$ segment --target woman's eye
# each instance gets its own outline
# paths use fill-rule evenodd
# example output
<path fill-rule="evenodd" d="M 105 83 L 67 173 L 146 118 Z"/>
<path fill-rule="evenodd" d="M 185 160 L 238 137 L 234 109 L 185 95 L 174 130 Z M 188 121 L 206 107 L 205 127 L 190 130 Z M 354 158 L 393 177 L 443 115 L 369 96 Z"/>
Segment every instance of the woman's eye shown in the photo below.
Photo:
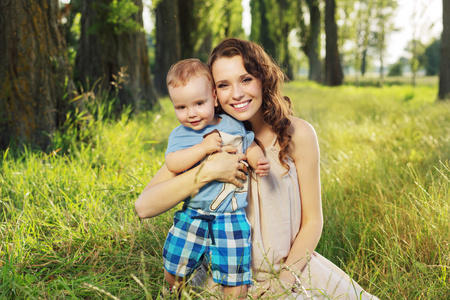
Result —
<path fill-rule="evenodd" d="M 223 84 L 219 84 L 218 83 L 217 88 L 224 88 L 228 86 L 227 84 L 221 83 Z"/>
<path fill-rule="evenodd" d="M 248 77 L 246 78 L 244 78 L 243 81 L 245 83 L 251 82 L 252 80 L 252 78 Z"/>

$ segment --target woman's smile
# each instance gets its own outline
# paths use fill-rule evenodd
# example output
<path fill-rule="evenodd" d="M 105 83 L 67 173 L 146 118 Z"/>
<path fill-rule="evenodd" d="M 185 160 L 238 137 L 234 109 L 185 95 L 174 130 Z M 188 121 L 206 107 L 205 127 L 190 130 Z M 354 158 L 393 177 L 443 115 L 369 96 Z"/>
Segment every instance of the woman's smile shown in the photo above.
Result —
<path fill-rule="evenodd" d="M 230 105 L 232 106 L 236 109 L 242 109 L 248 106 L 248 104 L 252 101 L 250 100 L 244 102 L 233 104 Z"/>

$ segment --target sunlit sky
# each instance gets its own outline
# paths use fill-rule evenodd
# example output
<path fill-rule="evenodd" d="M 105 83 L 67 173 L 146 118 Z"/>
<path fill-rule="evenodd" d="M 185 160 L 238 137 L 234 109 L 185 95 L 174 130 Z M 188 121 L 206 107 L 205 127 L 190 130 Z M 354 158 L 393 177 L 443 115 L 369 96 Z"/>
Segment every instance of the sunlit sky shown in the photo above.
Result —
<path fill-rule="evenodd" d="M 409 41 L 413 40 L 413 33 L 416 32 L 416 37 L 424 43 L 428 43 L 435 37 L 441 36 L 442 28 L 442 0 L 397 0 L 399 6 L 396 11 L 395 26 L 400 30 L 391 34 L 388 41 L 388 63 L 392 63 L 402 56 L 406 56 L 404 49 Z M 413 19 L 414 11 L 416 11 L 416 15 Z"/>
<path fill-rule="evenodd" d="M 396 62 L 400 56 L 409 56 L 404 50 L 407 45 L 408 41 L 412 40 L 414 35 L 424 43 L 428 43 L 431 39 L 440 35 L 442 30 L 442 0 L 397 0 L 399 6 L 396 11 L 396 15 L 394 23 L 398 31 L 391 33 L 388 39 L 388 44 L 386 60 L 387 64 Z M 149 10 L 149 6 L 152 0 L 143 0 L 144 6 L 144 26 L 147 31 L 151 31 L 153 26 L 153 21 Z M 249 0 L 241 0 L 244 8 L 243 21 L 244 30 L 248 34 L 250 33 L 251 17 L 250 18 Z M 68 4 L 69 0 L 59 0 Z M 414 11 L 416 12 L 414 18 Z"/>

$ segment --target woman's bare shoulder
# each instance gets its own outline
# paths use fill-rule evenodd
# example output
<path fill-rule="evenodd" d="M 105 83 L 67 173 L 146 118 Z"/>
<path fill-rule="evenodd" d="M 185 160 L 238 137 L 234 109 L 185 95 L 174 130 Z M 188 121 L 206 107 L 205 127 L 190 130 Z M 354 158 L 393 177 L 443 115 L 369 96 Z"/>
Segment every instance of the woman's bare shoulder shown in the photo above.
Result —
<path fill-rule="evenodd" d="M 300 157 L 298 156 L 310 155 L 314 153 L 318 152 L 318 146 L 317 135 L 315 130 L 311 124 L 304 120 L 296 117 L 291 118 L 292 123 L 290 128 L 289 133 L 292 137 L 290 146 L 291 150 L 291 157 L 295 159 Z"/>
<path fill-rule="evenodd" d="M 296 117 L 292 117 L 291 120 L 291 125 L 290 132 L 289 132 L 293 139 L 299 139 L 299 141 L 305 140 L 306 141 L 310 141 L 310 139 L 312 139 L 316 140 L 317 136 L 315 130 L 311 124 L 304 120 Z"/>

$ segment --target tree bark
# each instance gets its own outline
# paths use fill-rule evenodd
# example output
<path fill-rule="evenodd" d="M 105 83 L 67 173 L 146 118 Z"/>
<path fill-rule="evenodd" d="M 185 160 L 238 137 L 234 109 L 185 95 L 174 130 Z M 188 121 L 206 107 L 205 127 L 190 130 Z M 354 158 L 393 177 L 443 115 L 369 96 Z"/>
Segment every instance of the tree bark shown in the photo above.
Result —
<path fill-rule="evenodd" d="M 443 0 L 443 28 L 441 40 L 441 61 L 439 81 L 439 87 L 438 98 L 441 100 L 450 100 L 450 2 L 447 0 Z"/>
<path fill-rule="evenodd" d="M 68 63 L 66 46 L 59 21 L 58 12 L 59 8 L 57 0 L 43 0 L 39 1 L 0 1 L 0 80 L 1 84 L 0 93 L 0 147 L 4 148 L 10 146 L 16 142 L 20 144 L 33 144 L 45 149 L 50 143 L 49 134 L 56 130 L 63 121 L 66 113 L 68 89 L 71 85 L 71 69 Z"/>
<path fill-rule="evenodd" d="M 289 48 L 289 35 L 292 29 L 294 24 L 293 17 L 290 16 L 290 12 L 293 7 L 293 2 L 286 0 L 277 0 L 279 8 L 279 14 L 280 24 L 281 30 L 277 31 L 276 29 L 273 35 L 276 36 L 275 40 L 278 40 L 279 49 L 278 53 L 279 57 L 277 58 L 288 79 L 291 80 L 294 78 L 293 69 L 291 63 L 291 58 Z"/>
<path fill-rule="evenodd" d="M 294 78 L 293 68 L 291 62 L 291 58 L 289 50 L 289 41 L 288 37 L 291 30 L 291 28 L 289 24 L 285 23 L 284 25 L 283 23 L 282 36 L 283 34 L 282 42 L 283 56 L 282 60 L 280 64 L 284 70 L 286 75 L 289 80 L 293 80 Z"/>
<path fill-rule="evenodd" d="M 113 27 L 107 24 L 108 12 L 106 8 L 113 0 L 83 0 L 81 6 L 82 15 L 81 22 L 81 33 L 76 60 L 76 79 L 87 86 L 88 81 L 92 83 L 98 79 L 103 78 L 101 86 L 104 91 L 116 92 L 110 83 L 115 80 L 113 76 L 118 74 L 122 67 L 127 67 L 126 73 L 129 77 L 118 92 L 118 98 L 119 102 L 117 107 L 119 111 L 124 105 L 130 105 L 136 111 L 143 109 L 149 109 L 157 103 L 157 95 L 152 81 L 146 39 L 143 31 L 133 32 L 134 31 L 115 32 Z M 139 7 L 139 11 L 132 16 L 133 20 L 142 26 L 142 12 L 143 8 L 142 0 L 133 0 L 134 4 Z"/>
<path fill-rule="evenodd" d="M 180 17 L 180 28 L 181 50 L 181 59 L 194 57 L 195 50 L 195 44 L 197 42 L 190 37 L 198 30 L 198 21 L 195 17 L 194 13 L 195 13 L 194 9 L 195 5 L 194 0 L 178 0 L 178 4 Z"/>
<path fill-rule="evenodd" d="M 376 11 L 376 19 L 377 33 L 376 40 L 377 46 L 376 46 L 379 57 L 380 64 L 379 75 L 379 87 L 383 86 L 384 82 L 384 59 L 386 48 L 386 38 L 395 28 L 393 22 L 393 17 L 394 13 L 398 6 L 397 1 L 393 0 L 377 0 L 375 5 Z"/>
<path fill-rule="evenodd" d="M 362 52 L 361 66 L 360 73 L 361 71 L 361 75 L 363 78 L 366 72 L 367 66 L 367 53 L 368 51 L 366 47 Z"/>
<path fill-rule="evenodd" d="M 319 0 L 306 0 L 309 9 L 310 21 L 309 32 L 307 40 L 303 50 L 307 56 L 309 61 L 309 72 L 308 79 L 317 82 L 321 82 L 322 78 L 321 62 L 319 54 L 320 48 L 321 14 L 320 15 Z"/>
<path fill-rule="evenodd" d="M 343 82 L 343 75 L 340 58 L 338 46 L 338 30 L 336 21 L 335 17 L 336 5 L 335 0 L 326 0 L 325 19 L 326 45 L 325 72 L 325 84 L 329 86 L 340 86 Z"/>
<path fill-rule="evenodd" d="M 268 13 L 267 14 L 268 9 L 267 4 L 265 0 L 261 0 L 260 3 L 260 7 L 259 5 L 260 10 L 259 12 L 261 20 L 260 37 L 260 41 L 266 52 L 271 56 L 276 59 L 278 56 L 277 49 L 275 43 L 272 39 L 271 33 L 270 30 L 270 21 L 267 17 Z"/>
<path fill-rule="evenodd" d="M 251 39 L 256 42 L 261 44 L 265 51 L 273 58 L 277 60 L 279 56 L 278 50 L 272 35 L 270 25 L 271 27 L 271 20 L 268 19 L 270 8 L 267 4 L 268 0 L 254 0 L 250 2 L 251 8 L 252 17 L 251 34 Z"/>
<path fill-rule="evenodd" d="M 166 84 L 166 79 L 167 73 L 171 65 L 175 63 L 181 59 L 180 34 L 178 0 L 161 0 L 159 3 L 155 11 L 156 19 L 156 24 L 155 28 L 156 32 L 156 40 L 155 55 L 157 58 L 155 62 L 155 86 L 158 93 L 162 96 L 168 95 L 168 92 Z"/>

